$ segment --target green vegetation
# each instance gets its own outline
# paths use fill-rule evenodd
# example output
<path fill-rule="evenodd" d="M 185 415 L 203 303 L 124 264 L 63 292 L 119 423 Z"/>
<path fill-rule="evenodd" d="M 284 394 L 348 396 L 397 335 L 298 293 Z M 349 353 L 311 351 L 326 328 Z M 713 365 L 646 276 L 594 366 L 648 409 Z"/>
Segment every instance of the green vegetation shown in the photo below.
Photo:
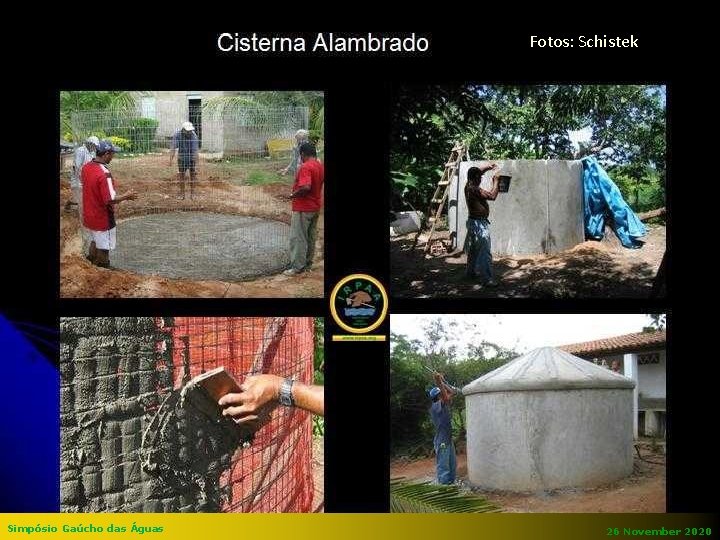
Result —
<path fill-rule="evenodd" d="M 665 205 L 665 88 L 660 86 L 630 85 L 463 85 L 452 87 L 436 86 L 402 87 L 395 96 L 392 121 L 391 174 L 395 209 L 416 208 L 425 210 L 455 140 L 468 142 L 471 159 L 571 159 L 590 154 L 595 155 L 637 212 Z M 591 130 L 591 138 L 576 152 L 567 131 Z"/>
<path fill-rule="evenodd" d="M 75 133 L 71 121 L 71 116 L 73 112 L 92 111 L 125 111 L 134 109 L 136 105 L 135 93 L 127 91 L 60 91 L 60 132 L 66 140 L 73 142 L 79 142 L 87 136 L 92 135 L 102 138 L 113 135 L 124 137 L 121 133 L 93 133 L 83 134 Z"/>
<path fill-rule="evenodd" d="M 324 385 L 324 318 L 317 316 L 314 320 L 314 384 L 319 385 Z M 313 437 L 324 437 L 324 417 L 318 416 L 313 416 Z"/>
<path fill-rule="evenodd" d="M 470 493 L 462 493 L 457 485 L 436 485 L 428 483 L 411 483 L 400 479 L 391 479 L 390 488 L 390 507 L 392 513 L 475 513 L 498 512 L 499 508 L 485 499 Z"/>
<path fill-rule="evenodd" d="M 262 185 L 280 182 L 286 180 L 277 173 L 271 172 L 269 171 L 256 169 L 249 172 L 245 181 L 244 184 L 251 185 Z"/>
<path fill-rule="evenodd" d="M 316 143 L 324 139 L 324 93 L 315 91 L 278 91 L 274 92 L 247 92 L 237 96 L 227 96 L 212 99 L 203 104 L 203 110 L 212 113 L 229 111 L 251 107 L 255 108 L 260 115 L 264 109 L 292 106 L 298 107 L 303 106 L 308 107 L 309 115 L 309 124 L 310 138 Z"/>
<path fill-rule="evenodd" d="M 453 337 L 458 334 L 457 324 L 436 319 L 424 327 L 425 340 L 409 340 L 406 336 L 393 334 L 391 340 L 390 375 L 391 455 L 417 457 L 431 455 L 434 431 L 429 414 L 430 401 L 427 392 L 434 384 L 431 373 L 426 368 L 442 372 L 449 383 L 459 387 L 502 365 L 518 355 L 514 351 L 483 340 L 470 346 L 463 357 L 459 356 Z M 452 407 L 453 434 L 457 443 L 465 439 L 465 403 L 461 394 L 453 400 Z"/>

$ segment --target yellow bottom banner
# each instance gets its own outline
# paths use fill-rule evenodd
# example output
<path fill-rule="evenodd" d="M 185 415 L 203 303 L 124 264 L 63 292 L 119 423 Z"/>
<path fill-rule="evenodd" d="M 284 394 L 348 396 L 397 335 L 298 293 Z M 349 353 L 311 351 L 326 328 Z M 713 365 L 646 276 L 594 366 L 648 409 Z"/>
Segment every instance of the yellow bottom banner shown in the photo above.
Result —
<path fill-rule="evenodd" d="M 650 536 L 717 537 L 717 517 L 709 514 L 394 514 L 0 514 L 0 538 L 124 538 L 133 537 L 175 539 L 189 539 L 208 538 L 208 533 L 223 533 L 227 538 L 305 540 L 367 540 L 369 535 L 375 540 L 416 540 L 437 536 L 465 537 L 469 539 L 488 538 L 576 539 Z"/>

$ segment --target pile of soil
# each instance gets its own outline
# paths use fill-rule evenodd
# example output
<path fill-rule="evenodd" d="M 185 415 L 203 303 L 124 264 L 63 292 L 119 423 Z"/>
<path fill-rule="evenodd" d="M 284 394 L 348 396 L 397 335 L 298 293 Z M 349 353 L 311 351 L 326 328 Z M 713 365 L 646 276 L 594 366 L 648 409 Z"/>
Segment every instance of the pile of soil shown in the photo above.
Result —
<path fill-rule="evenodd" d="M 500 285 L 495 288 L 483 288 L 476 282 L 465 277 L 466 254 L 462 253 L 425 258 L 423 236 L 414 247 L 415 233 L 391 239 L 391 288 L 393 295 L 400 297 L 481 297 L 554 298 L 648 298 L 665 250 L 666 230 L 664 226 L 650 225 L 642 249 L 625 249 L 610 232 L 603 241 L 586 241 L 569 250 L 549 255 L 515 256 L 494 257 L 493 268 Z"/>

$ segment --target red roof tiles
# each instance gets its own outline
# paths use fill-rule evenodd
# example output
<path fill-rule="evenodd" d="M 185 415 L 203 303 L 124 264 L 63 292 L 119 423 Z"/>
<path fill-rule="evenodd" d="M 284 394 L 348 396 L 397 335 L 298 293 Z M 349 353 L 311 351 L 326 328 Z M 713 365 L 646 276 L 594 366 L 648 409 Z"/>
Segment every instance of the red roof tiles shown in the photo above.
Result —
<path fill-rule="evenodd" d="M 666 330 L 646 333 L 642 332 L 629 334 L 603 339 L 579 343 L 564 345 L 557 348 L 580 357 L 597 356 L 630 352 L 636 352 L 649 350 L 653 349 L 664 348 L 666 343 Z"/>

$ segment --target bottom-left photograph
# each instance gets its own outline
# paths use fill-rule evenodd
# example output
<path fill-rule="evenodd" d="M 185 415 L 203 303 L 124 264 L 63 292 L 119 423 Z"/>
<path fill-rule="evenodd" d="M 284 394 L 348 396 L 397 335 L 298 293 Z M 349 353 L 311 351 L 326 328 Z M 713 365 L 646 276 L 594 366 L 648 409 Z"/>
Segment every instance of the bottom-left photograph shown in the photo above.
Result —
<path fill-rule="evenodd" d="M 60 319 L 60 500 L 62 512 L 322 512 L 324 505 L 324 436 L 323 319 L 310 317 L 69 317 Z"/>

